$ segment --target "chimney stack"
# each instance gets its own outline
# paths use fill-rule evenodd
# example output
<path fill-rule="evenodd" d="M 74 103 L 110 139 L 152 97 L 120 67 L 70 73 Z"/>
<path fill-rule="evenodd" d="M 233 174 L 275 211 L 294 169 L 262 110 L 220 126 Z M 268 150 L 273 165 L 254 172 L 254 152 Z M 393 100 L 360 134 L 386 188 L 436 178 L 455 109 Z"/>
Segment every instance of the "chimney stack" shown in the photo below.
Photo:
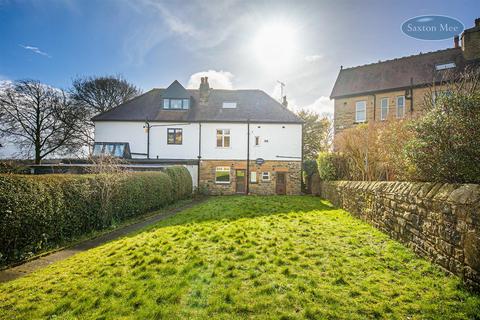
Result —
<path fill-rule="evenodd" d="M 461 39 L 461 46 L 463 51 L 463 55 L 466 60 L 475 60 L 480 59 L 480 17 L 475 20 L 475 26 L 465 30 L 462 34 Z"/>
<path fill-rule="evenodd" d="M 288 107 L 288 103 L 287 98 L 288 97 L 284 96 L 282 98 L 282 105 L 286 108 Z"/>
<path fill-rule="evenodd" d="M 457 34 L 454 38 L 454 48 L 459 48 L 459 37 Z"/>
<path fill-rule="evenodd" d="M 199 89 L 199 94 L 200 102 L 201 104 L 205 104 L 208 102 L 208 98 L 210 91 L 210 89 L 208 81 L 208 77 L 201 77 L 201 83 Z"/>

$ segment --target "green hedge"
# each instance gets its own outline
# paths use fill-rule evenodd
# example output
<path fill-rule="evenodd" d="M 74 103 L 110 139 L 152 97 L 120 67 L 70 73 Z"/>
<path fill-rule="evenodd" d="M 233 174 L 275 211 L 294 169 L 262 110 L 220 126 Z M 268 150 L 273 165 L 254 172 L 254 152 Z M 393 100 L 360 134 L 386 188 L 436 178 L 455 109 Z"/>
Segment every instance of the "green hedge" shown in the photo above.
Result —
<path fill-rule="evenodd" d="M 154 172 L 115 174 L 77 175 L 48 175 L 36 176 L 5 174 L 0 174 L 0 265 L 18 261 L 46 249 L 60 245 L 86 234 L 109 227 L 124 220 L 162 207 L 178 199 L 187 197 L 192 194 L 191 179 L 187 169 L 174 167 L 164 172 Z"/>
<path fill-rule="evenodd" d="M 184 167 L 168 167 L 165 171 L 172 181 L 173 185 L 174 192 L 173 196 L 175 200 L 179 199 L 183 199 L 191 195 L 193 191 L 192 179 L 190 174 L 188 170 Z"/>

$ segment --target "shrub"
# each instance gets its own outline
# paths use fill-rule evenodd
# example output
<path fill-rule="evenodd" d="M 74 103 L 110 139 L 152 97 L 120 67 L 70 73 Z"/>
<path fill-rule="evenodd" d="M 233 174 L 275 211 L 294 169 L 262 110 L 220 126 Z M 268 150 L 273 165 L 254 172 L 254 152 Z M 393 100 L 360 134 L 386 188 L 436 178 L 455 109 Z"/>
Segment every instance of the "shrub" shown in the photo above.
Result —
<path fill-rule="evenodd" d="M 182 166 L 176 166 L 172 167 L 168 167 L 165 171 L 170 177 L 172 181 L 173 185 L 174 195 L 174 199 L 183 199 L 190 196 L 193 191 L 192 179 L 188 169 Z"/>
<path fill-rule="evenodd" d="M 335 153 L 321 152 L 318 157 L 317 162 L 318 168 L 318 172 L 320 179 L 324 181 L 337 180 L 345 180 L 350 179 L 348 167 L 346 158 L 340 153 Z"/>
<path fill-rule="evenodd" d="M 181 197 L 186 198 L 189 184 L 191 193 L 191 178 L 185 168 L 171 168 L 170 175 L 163 172 L 123 173 L 120 178 L 113 174 L 63 175 L 51 175 L 33 176 L 6 174 L 0 175 L 0 264 L 21 260 L 37 252 L 60 245 L 96 230 L 101 230 L 124 220 L 164 206 Z M 109 195 L 105 196 L 107 185 Z"/>
<path fill-rule="evenodd" d="M 411 129 L 409 120 L 402 120 L 383 123 L 367 124 L 359 125 L 353 128 L 346 129 L 340 133 L 336 139 L 336 148 L 343 156 L 347 160 L 348 176 L 353 180 L 402 180 L 408 178 L 411 172 L 404 149 L 406 145 L 412 138 L 413 134 Z"/>
<path fill-rule="evenodd" d="M 407 154 L 415 169 L 415 176 L 418 180 L 457 183 L 480 183 L 480 167 L 479 163 L 480 155 L 480 90 L 469 94 L 454 91 L 450 95 L 439 98 L 426 115 L 413 126 L 416 137 L 407 147 Z"/>

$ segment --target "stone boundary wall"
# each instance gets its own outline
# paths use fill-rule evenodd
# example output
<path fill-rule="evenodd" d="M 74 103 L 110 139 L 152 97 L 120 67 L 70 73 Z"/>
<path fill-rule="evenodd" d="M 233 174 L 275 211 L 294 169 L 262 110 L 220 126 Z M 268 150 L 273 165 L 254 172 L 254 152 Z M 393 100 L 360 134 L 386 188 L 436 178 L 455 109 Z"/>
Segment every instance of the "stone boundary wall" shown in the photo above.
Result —
<path fill-rule="evenodd" d="M 468 184 L 459 185 L 455 184 L 398 182 L 334 181 L 320 183 L 320 195 L 336 206 L 342 208 L 388 234 L 413 249 L 417 254 L 430 260 L 451 272 L 462 277 L 466 285 L 480 291 L 480 185 Z"/>

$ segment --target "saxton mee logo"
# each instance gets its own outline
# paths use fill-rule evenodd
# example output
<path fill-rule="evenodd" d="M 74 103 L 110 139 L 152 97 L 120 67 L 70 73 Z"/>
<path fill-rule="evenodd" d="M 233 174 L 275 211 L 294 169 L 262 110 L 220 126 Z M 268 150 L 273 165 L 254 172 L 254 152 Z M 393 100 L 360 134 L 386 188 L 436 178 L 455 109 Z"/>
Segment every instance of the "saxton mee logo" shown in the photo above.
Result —
<path fill-rule="evenodd" d="M 448 39 L 460 34 L 464 29 L 464 25 L 457 19 L 445 16 L 437 15 L 426 15 L 412 18 L 406 21 L 402 25 L 402 32 L 411 37 L 423 40 L 443 40 Z"/>

